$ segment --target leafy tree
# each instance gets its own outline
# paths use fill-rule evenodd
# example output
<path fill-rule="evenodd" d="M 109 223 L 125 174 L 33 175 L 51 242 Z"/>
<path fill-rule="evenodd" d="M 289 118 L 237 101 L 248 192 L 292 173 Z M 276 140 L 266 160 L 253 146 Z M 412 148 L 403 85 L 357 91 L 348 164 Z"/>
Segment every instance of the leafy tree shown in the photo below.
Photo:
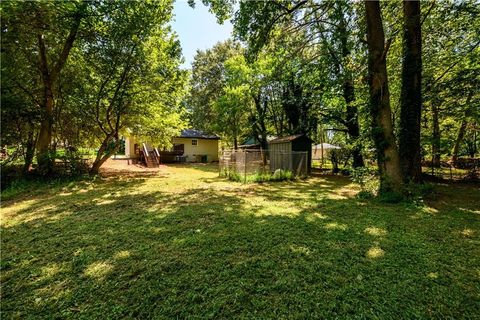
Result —
<path fill-rule="evenodd" d="M 49 173 L 52 168 L 52 161 L 50 154 L 56 100 L 60 75 L 67 61 L 80 29 L 81 22 L 87 14 L 89 6 L 87 2 L 69 2 L 55 3 L 46 1 L 32 2 L 21 2 L 7 1 L 2 4 L 2 29 L 4 38 L 2 41 L 9 56 L 18 53 L 21 57 L 17 63 L 11 61 L 9 67 L 15 70 L 23 69 L 26 78 L 16 80 L 17 86 L 24 89 L 35 101 L 40 113 L 40 126 L 36 140 L 37 148 L 37 160 L 41 170 Z M 31 162 L 30 156 L 27 161 Z"/>
<path fill-rule="evenodd" d="M 469 109 L 474 110 L 479 100 L 479 74 L 480 43 L 478 36 L 480 29 L 480 22 L 478 18 L 480 10 L 476 1 L 466 1 L 461 2 L 439 1 L 434 2 L 424 9 L 425 15 L 422 21 L 423 40 L 424 96 L 424 114 L 422 118 L 422 144 L 425 154 L 430 156 L 434 166 L 440 166 L 442 154 L 449 154 L 453 149 L 453 143 L 458 138 L 450 134 L 460 132 L 460 128 L 466 113 L 469 114 Z M 473 124 L 478 123 L 478 117 L 471 117 Z M 471 96 L 470 101 L 466 103 L 469 96 Z"/>
<path fill-rule="evenodd" d="M 230 40 L 222 43 L 218 43 L 210 49 L 203 51 L 199 50 L 195 56 L 192 65 L 192 72 L 190 82 L 190 91 L 187 103 L 189 111 L 189 115 L 191 123 L 195 128 L 209 132 L 213 132 L 219 127 L 215 122 L 216 117 L 214 105 L 224 93 L 224 89 L 226 85 L 226 71 L 225 64 L 227 60 L 242 53 L 242 50 L 239 43 Z"/>
<path fill-rule="evenodd" d="M 127 129 L 141 137 L 148 137 L 163 145 L 168 145 L 170 138 L 184 126 L 179 105 L 184 89 L 185 73 L 179 70 L 181 55 L 179 44 L 166 24 L 170 19 L 172 7 L 171 2 L 117 2 L 113 11 L 108 2 L 97 9 L 102 13 L 95 22 L 95 32 L 75 52 L 75 57 L 81 66 L 82 76 L 86 81 L 73 95 L 78 98 L 81 107 L 78 119 L 94 124 L 92 131 L 100 142 L 100 146 L 90 172 L 95 175 L 101 166 L 120 147 L 120 134 Z"/>
<path fill-rule="evenodd" d="M 36 145 L 39 168 L 45 174 L 51 172 L 53 161 L 52 152 L 60 141 L 64 146 L 101 144 L 91 172 L 96 173 L 101 165 L 118 147 L 121 135 L 128 129 L 141 136 L 148 136 L 160 144 L 168 145 L 172 136 L 185 126 L 181 104 L 185 91 L 186 72 L 180 70 L 181 52 L 179 44 L 168 25 L 171 18 L 172 2 L 167 1 L 142 3 L 114 1 L 98 2 L 74 2 L 54 3 L 45 1 L 33 2 L 2 2 L 2 109 L 2 115 L 8 119 L 2 128 L 16 128 L 8 138 L 8 142 L 16 140 L 25 151 L 25 168 L 30 167 Z"/>

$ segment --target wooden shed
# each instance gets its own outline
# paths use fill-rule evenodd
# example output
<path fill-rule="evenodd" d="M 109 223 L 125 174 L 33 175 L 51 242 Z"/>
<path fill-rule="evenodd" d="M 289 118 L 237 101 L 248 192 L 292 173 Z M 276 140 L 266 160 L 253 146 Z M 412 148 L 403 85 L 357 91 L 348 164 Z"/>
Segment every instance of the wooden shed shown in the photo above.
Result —
<path fill-rule="evenodd" d="M 298 175 L 305 175 L 310 173 L 312 156 L 312 140 L 303 134 L 298 134 L 279 138 L 269 141 L 270 170 L 273 172 L 278 169 L 287 170 L 291 171 Z"/>

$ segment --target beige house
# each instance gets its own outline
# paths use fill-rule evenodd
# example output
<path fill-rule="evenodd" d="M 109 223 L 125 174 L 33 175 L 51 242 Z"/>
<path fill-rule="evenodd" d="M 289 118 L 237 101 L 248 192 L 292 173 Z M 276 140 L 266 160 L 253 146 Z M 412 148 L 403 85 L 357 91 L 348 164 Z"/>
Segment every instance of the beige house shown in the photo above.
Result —
<path fill-rule="evenodd" d="M 191 129 L 185 129 L 187 130 L 182 130 L 180 135 L 172 139 L 173 146 L 173 150 L 157 150 L 147 143 L 144 143 L 136 141 L 135 137 L 130 136 L 125 139 L 125 154 L 127 158 L 141 158 L 141 155 L 147 153 L 154 151 L 157 152 L 161 163 L 174 162 L 213 162 L 218 161 L 218 144 L 220 137 L 216 135 L 211 135 L 199 130 Z M 147 147 L 147 151 L 143 150 Z"/>
<path fill-rule="evenodd" d="M 312 159 L 317 160 L 326 159 L 328 158 L 331 151 L 337 149 L 341 149 L 341 147 L 327 143 L 320 143 L 322 144 L 312 145 Z"/>

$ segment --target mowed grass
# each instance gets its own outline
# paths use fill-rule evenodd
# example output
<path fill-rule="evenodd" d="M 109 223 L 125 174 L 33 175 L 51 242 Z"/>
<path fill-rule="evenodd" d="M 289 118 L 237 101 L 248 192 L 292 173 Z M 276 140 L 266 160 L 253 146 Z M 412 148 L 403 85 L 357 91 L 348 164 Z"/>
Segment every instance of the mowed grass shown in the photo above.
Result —
<path fill-rule="evenodd" d="M 302 181 L 243 185 L 218 178 L 216 166 L 173 166 L 147 176 L 114 176 L 102 179 L 41 186 L 37 185 L 3 202 L 1 211 L 2 241 L 1 273 L 2 291 L 1 304 L 2 318 L 81 318 L 85 319 L 150 318 L 167 319 L 182 318 L 274 318 L 361 318 L 396 319 L 432 318 L 471 319 L 480 317 L 480 192 L 472 186 L 436 185 L 434 194 L 423 203 L 383 204 L 375 200 L 359 200 L 355 198 L 356 189 L 347 178 L 321 176 Z"/>

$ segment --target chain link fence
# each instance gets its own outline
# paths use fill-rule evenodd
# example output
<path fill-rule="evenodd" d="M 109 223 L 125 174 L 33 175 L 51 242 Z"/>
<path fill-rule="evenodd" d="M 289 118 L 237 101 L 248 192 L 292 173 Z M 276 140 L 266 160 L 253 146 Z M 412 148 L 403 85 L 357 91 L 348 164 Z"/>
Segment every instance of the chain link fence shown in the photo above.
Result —
<path fill-rule="evenodd" d="M 308 175 L 308 152 L 270 152 L 266 150 L 258 149 L 239 149 L 235 150 L 225 150 L 220 153 L 219 164 L 220 175 L 244 182 L 251 181 L 282 180 L 305 177 Z"/>
<path fill-rule="evenodd" d="M 422 172 L 432 177 L 447 180 L 480 181 L 480 158 L 463 158 L 459 159 L 454 163 L 450 161 L 449 162 L 441 161 L 439 164 L 435 165 L 430 161 L 426 161 L 422 162 Z"/>

